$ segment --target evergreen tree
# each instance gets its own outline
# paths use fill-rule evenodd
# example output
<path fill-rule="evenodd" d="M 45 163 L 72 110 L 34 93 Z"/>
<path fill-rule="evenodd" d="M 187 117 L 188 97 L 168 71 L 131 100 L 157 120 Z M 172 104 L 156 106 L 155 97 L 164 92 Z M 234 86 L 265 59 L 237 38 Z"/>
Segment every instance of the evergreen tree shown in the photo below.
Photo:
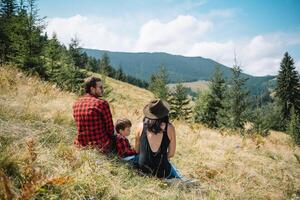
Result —
<path fill-rule="evenodd" d="M 293 59 L 292 59 L 290 55 L 286 52 L 281 62 L 280 67 L 279 73 L 277 77 L 277 86 L 275 90 L 276 94 L 280 101 L 282 108 L 281 114 L 282 118 L 283 121 L 287 122 L 290 118 L 291 108 L 294 107 L 296 112 L 300 114 L 300 86 L 299 75 L 295 68 Z"/>
<path fill-rule="evenodd" d="M 57 39 L 55 33 L 52 38 L 53 39 L 48 40 L 44 47 L 43 54 L 42 59 L 43 57 L 43 64 L 46 69 L 46 75 L 47 80 L 57 84 L 61 89 L 80 94 L 83 92 L 82 89 L 84 80 L 87 76 L 86 71 L 82 70 L 75 69 L 74 65 L 74 61 L 66 47 L 60 43 Z"/>
<path fill-rule="evenodd" d="M 110 60 L 108 55 L 106 52 L 102 55 L 100 63 L 100 73 L 102 74 L 106 73 L 105 74 L 110 77 L 114 77 L 116 72 L 116 71 L 110 64 Z"/>
<path fill-rule="evenodd" d="M 218 123 L 222 126 L 234 129 L 243 129 L 245 121 L 246 121 L 246 113 L 245 113 L 247 105 L 247 100 L 249 92 L 244 89 L 245 84 L 247 80 L 246 78 L 241 77 L 241 70 L 239 66 L 235 65 L 231 70 L 232 70 L 232 78 L 230 82 L 229 81 L 229 86 L 226 92 L 225 93 L 225 98 L 223 102 L 223 108 L 218 114 Z"/>
<path fill-rule="evenodd" d="M 153 92 L 156 98 L 158 98 L 162 99 L 167 100 L 168 96 L 168 90 L 167 86 L 168 80 L 168 74 L 166 70 L 163 66 L 160 66 L 159 71 L 156 73 L 151 75 L 149 87 L 149 90 Z"/>
<path fill-rule="evenodd" d="M 111 72 L 110 60 L 107 53 L 104 53 L 100 61 L 100 71 L 102 79 L 102 82 L 104 90 L 103 98 L 104 98 L 111 102 L 114 99 L 109 99 L 110 95 L 112 91 L 112 88 L 108 85 L 106 80 L 109 75 Z"/>
<path fill-rule="evenodd" d="M 25 33 L 27 43 L 27 47 L 28 51 L 25 55 L 24 68 L 29 71 L 33 73 L 38 73 L 43 79 L 45 76 L 45 70 L 42 64 L 41 56 L 42 54 L 44 42 L 43 37 L 41 34 L 45 26 L 43 20 L 44 19 L 39 18 L 38 14 L 38 10 L 36 4 L 36 0 L 27 0 L 28 15 L 27 26 L 27 30 Z"/>
<path fill-rule="evenodd" d="M 277 98 L 275 98 L 274 101 L 268 104 L 263 106 L 264 112 L 264 118 L 270 129 L 280 131 L 284 131 L 285 125 L 280 115 L 282 109 L 280 104 L 278 102 Z"/>
<path fill-rule="evenodd" d="M 16 1 L 12 0 L 2 0 L 0 6 L 0 10 L 1 16 L 0 25 L 2 30 L 0 31 L 1 39 L 1 58 L 2 62 L 11 62 L 15 64 L 23 69 L 32 73 L 38 73 L 42 78 L 46 74 L 41 61 L 41 55 L 44 42 L 43 38 L 41 35 L 44 27 L 43 24 L 43 19 L 39 19 L 37 12 L 37 9 L 35 5 L 35 0 L 26 0 L 26 7 L 23 1 L 20 1 L 19 7 L 17 6 Z"/>
<path fill-rule="evenodd" d="M 177 85 L 176 83 L 175 89 L 173 93 L 172 92 L 169 99 L 170 107 L 170 117 L 173 119 L 182 119 L 186 120 L 190 119 L 192 111 L 190 105 L 190 100 L 188 97 L 188 90 L 182 83 L 178 83 Z"/>
<path fill-rule="evenodd" d="M 132 76 L 128 75 L 125 76 L 126 82 L 127 82 L 134 85 L 144 88 L 149 88 L 149 86 L 148 82 L 147 82 L 143 80 L 141 80 Z"/>
<path fill-rule="evenodd" d="M 15 0 L 0 0 L 0 52 L 1 64 L 9 62 L 19 67 L 27 72 L 38 74 L 40 77 L 56 83 L 60 87 L 69 91 L 79 93 L 84 79 L 87 74 L 83 71 L 74 70 L 72 59 L 65 47 L 58 42 L 55 36 L 49 40 L 46 34 L 42 35 L 44 27 L 44 19 L 39 18 L 36 4 L 36 0 L 20 0 L 18 7 Z"/>
<path fill-rule="evenodd" d="M 108 76 L 109 72 L 109 68 L 108 70 L 110 64 L 110 60 L 107 53 L 105 52 L 102 56 L 100 62 L 100 73 L 103 75 Z"/>
<path fill-rule="evenodd" d="M 202 123 L 208 124 L 207 121 L 208 123 L 207 119 L 210 117 L 206 115 L 210 114 L 207 112 L 208 108 L 209 96 L 210 91 L 201 91 L 203 92 L 198 91 L 197 96 L 195 102 L 195 106 L 193 111 L 194 113 L 194 121 L 197 123 L 204 122 Z"/>
<path fill-rule="evenodd" d="M 94 72 L 98 72 L 100 69 L 100 65 L 97 59 L 93 57 L 88 57 L 87 68 L 87 70 Z"/>
<path fill-rule="evenodd" d="M 269 112 L 270 112 L 270 110 L 266 110 L 265 107 L 260 107 L 258 104 L 257 107 L 254 111 L 251 118 L 250 117 L 250 122 L 252 122 L 252 127 L 250 131 L 251 132 L 258 134 L 265 137 L 269 135 L 270 125 L 267 118 L 266 117 L 266 113 Z"/>
<path fill-rule="evenodd" d="M 120 65 L 119 68 L 117 70 L 114 78 L 121 81 L 127 81 L 126 76 L 123 71 L 122 67 Z"/>
<path fill-rule="evenodd" d="M 0 63 L 1 65 L 8 61 L 8 50 L 10 44 L 9 41 L 6 29 L 6 25 L 7 25 L 6 21 L 2 15 L 0 17 Z"/>
<path fill-rule="evenodd" d="M 1 58 L 0 63 L 3 64 L 9 61 L 9 57 L 12 52 L 13 52 L 11 48 L 11 42 L 12 44 L 11 36 L 14 32 L 14 25 L 16 21 L 16 17 L 17 5 L 16 0 L 1 0 L 0 3 L 0 60 Z"/>
<path fill-rule="evenodd" d="M 219 67 L 216 67 L 214 74 L 209 85 L 209 92 L 207 95 L 206 100 L 206 104 L 205 104 L 200 100 L 198 100 L 194 109 L 195 117 L 195 122 L 201 122 L 206 124 L 210 127 L 218 127 L 218 123 L 217 119 L 218 113 L 223 107 L 224 94 L 225 86 L 225 81 Z M 201 103 L 198 106 L 197 103 Z M 203 107 L 200 106 L 203 105 Z"/>
<path fill-rule="evenodd" d="M 63 62 L 60 62 L 62 54 L 62 53 L 64 50 L 58 40 L 56 34 L 53 34 L 52 39 L 48 40 L 47 44 L 45 45 L 43 54 L 44 60 L 44 65 L 46 66 L 47 72 L 47 76 L 51 76 L 50 77 L 54 74 L 52 73 L 58 73 L 58 72 L 61 67 L 61 63 Z"/>
<path fill-rule="evenodd" d="M 78 69 L 82 67 L 81 64 L 81 51 L 79 38 L 75 36 L 74 38 L 71 38 L 71 43 L 69 45 L 69 50 L 71 57 L 73 60 L 74 65 L 75 69 Z"/>
<path fill-rule="evenodd" d="M 16 0 L 1 0 L 0 3 L 0 15 L 5 18 L 8 19 L 13 17 L 14 16 L 15 16 L 17 9 L 17 4 Z"/>
<path fill-rule="evenodd" d="M 49 80 L 55 83 L 61 88 L 65 90 L 79 94 L 83 93 L 82 87 L 83 89 L 83 84 L 84 80 L 87 76 L 86 71 L 82 70 L 75 69 L 73 61 L 67 49 L 62 46 L 62 50 L 61 55 L 58 62 L 57 63 L 58 68 L 54 70 L 50 78 L 49 76 Z"/>
<path fill-rule="evenodd" d="M 299 116 L 295 111 L 294 107 L 292 107 L 291 110 L 291 116 L 290 121 L 288 127 L 288 132 L 292 138 L 295 143 L 295 144 L 300 145 L 300 120 Z"/>

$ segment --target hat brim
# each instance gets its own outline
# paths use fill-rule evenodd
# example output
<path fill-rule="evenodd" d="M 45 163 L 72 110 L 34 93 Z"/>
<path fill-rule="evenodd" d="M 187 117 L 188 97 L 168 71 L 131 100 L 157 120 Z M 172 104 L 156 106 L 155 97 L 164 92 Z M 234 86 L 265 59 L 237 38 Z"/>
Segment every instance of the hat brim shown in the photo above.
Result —
<path fill-rule="evenodd" d="M 156 114 L 151 112 L 150 109 L 150 104 L 147 104 L 144 108 L 143 110 L 144 116 L 150 119 L 160 119 L 164 117 L 168 116 L 170 109 L 170 107 L 168 103 L 164 101 L 162 101 L 163 105 L 161 112 Z"/>

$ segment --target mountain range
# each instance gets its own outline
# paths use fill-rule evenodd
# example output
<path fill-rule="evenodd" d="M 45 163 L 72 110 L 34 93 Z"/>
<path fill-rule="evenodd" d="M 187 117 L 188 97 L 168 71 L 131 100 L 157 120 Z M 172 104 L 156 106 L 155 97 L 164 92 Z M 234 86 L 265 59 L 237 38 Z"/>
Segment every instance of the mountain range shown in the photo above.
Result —
<path fill-rule="evenodd" d="M 115 52 L 103 50 L 87 49 L 83 49 L 88 55 L 98 59 L 102 57 L 105 52 L 109 56 L 112 67 L 117 69 L 121 67 L 123 71 L 127 74 L 146 81 L 149 81 L 152 74 L 157 72 L 160 66 L 164 66 L 169 75 L 169 83 L 184 82 L 190 82 L 202 80 L 209 80 L 212 76 L 216 66 L 219 66 L 225 78 L 229 79 L 232 73 L 230 68 L 209 58 L 197 57 L 189 57 L 178 55 L 174 55 L 166 53 L 160 52 L 151 53 L 145 52 L 134 53 L 128 52 Z M 274 85 L 274 80 L 275 76 L 254 76 L 243 73 L 241 77 L 247 78 L 246 86 L 252 94 L 258 94 L 266 88 L 273 87 Z"/>

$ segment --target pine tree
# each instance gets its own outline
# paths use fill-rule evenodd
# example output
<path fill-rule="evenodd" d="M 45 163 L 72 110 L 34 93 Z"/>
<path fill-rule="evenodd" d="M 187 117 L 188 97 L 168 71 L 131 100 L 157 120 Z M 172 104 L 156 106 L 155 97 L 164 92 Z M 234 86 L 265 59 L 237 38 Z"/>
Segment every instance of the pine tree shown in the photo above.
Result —
<path fill-rule="evenodd" d="M 41 57 L 43 49 L 44 42 L 43 38 L 41 34 L 45 26 L 44 23 L 43 19 L 39 18 L 38 14 L 38 10 L 36 4 L 36 0 L 27 0 L 28 14 L 27 26 L 27 30 L 25 33 L 27 43 L 27 47 L 28 51 L 25 55 L 24 68 L 32 73 L 38 73 L 43 79 L 45 76 L 45 68 L 43 67 Z"/>
<path fill-rule="evenodd" d="M 252 128 L 250 132 L 252 132 L 256 134 L 258 134 L 265 137 L 269 135 L 270 125 L 267 118 L 266 117 L 266 112 L 270 112 L 270 110 L 266 110 L 266 108 L 264 107 L 260 107 L 258 104 L 256 109 L 255 109 L 253 114 L 250 120 L 251 123 L 252 121 Z"/>
<path fill-rule="evenodd" d="M 270 129 L 278 131 L 284 131 L 285 129 L 285 125 L 280 115 L 282 109 L 280 103 L 279 105 L 278 100 L 276 97 L 273 102 L 269 103 L 268 104 L 263 106 L 264 112 L 264 116 L 263 116 Z"/>
<path fill-rule="evenodd" d="M 217 117 L 220 110 L 223 109 L 224 92 L 225 88 L 225 81 L 219 67 L 216 67 L 214 74 L 209 85 L 209 92 L 206 98 L 205 96 L 207 102 L 204 103 L 200 100 L 196 101 L 196 105 L 194 109 L 195 116 L 195 122 L 201 122 L 206 124 L 210 127 L 216 127 L 220 126 L 218 124 Z M 198 102 L 201 105 L 197 105 Z M 202 98 L 203 100 L 203 97 L 199 97 Z"/>
<path fill-rule="evenodd" d="M 18 11 L 18 15 L 13 18 L 15 19 L 11 22 L 12 30 L 9 35 L 9 41 L 11 41 L 10 45 L 8 49 L 9 53 L 8 59 L 11 63 L 12 62 L 22 69 L 29 70 L 29 68 L 25 67 L 25 64 L 26 58 L 29 52 L 28 31 L 28 16 L 27 12 L 24 8 L 20 8 Z"/>
<path fill-rule="evenodd" d="M 7 22 L 1 14 L 0 19 L 0 65 L 2 65 L 6 62 L 8 61 L 8 52 L 9 44 L 8 35 L 6 29 Z"/>
<path fill-rule="evenodd" d="M 281 115 L 283 121 L 288 121 L 290 117 L 291 109 L 293 107 L 294 107 L 296 112 L 300 114 L 300 84 L 299 75 L 295 68 L 293 59 L 292 59 L 290 55 L 286 52 L 281 62 L 280 67 L 279 73 L 277 77 L 277 86 L 275 90 L 276 94 L 280 101 L 280 103 L 282 107 Z"/>
<path fill-rule="evenodd" d="M 161 98 L 159 99 L 167 100 L 168 96 L 168 90 L 167 86 L 168 80 L 168 74 L 166 70 L 163 66 L 160 66 L 160 67 L 158 72 L 151 75 L 149 86 L 149 90 L 153 92 L 156 98 Z"/>
<path fill-rule="evenodd" d="M 112 90 L 112 88 L 108 85 L 106 80 L 108 75 L 110 74 L 110 68 L 113 68 L 110 65 L 110 60 L 107 53 L 104 53 L 100 61 L 100 70 L 102 81 L 104 92 L 102 97 L 106 99 L 111 102 L 115 99 L 111 99 L 110 97 Z"/>
<path fill-rule="evenodd" d="M 0 3 L 0 64 L 3 64 L 9 61 L 9 57 L 10 55 L 13 51 L 11 47 L 12 40 L 11 39 L 11 35 L 15 32 L 14 29 L 14 25 L 16 21 L 16 19 L 17 5 L 16 0 L 1 0 Z"/>
<path fill-rule="evenodd" d="M 182 119 L 187 120 L 191 118 L 191 115 L 192 111 L 190 105 L 190 100 L 188 97 L 188 89 L 181 83 L 177 83 L 179 84 L 176 84 L 174 92 L 172 93 L 171 94 L 169 98 L 170 108 L 170 117 L 173 119 Z"/>
<path fill-rule="evenodd" d="M 63 50 L 63 49 L 58 40 L 56 34 L 53 34 L 52 39 L 48 40 L 47 43 L 44 48 L 43 54 L 44 60 L 44 65 L 46 66 L 47 72 L 47 76 L 51 76 L 50 77 L 54 74 L 52 73 L 59 73 L 57 72 L 61 67 L 61 62 L 60 62 Z"/>
<path fill-rule="evenodd" d="M 69 45 L 69 50 L 71 57 L 73 60 L 74 64 L 74 68 L 77 69 L 81 68 L 81 51 L 79 38 L 76 36 L 73 38 L 71 38 L 71 43 Z"/>
<path fill-rule="evenodd" d="M 97 72 L 99 71 L 100 67 L 100 65 L 97 59 L 93 57 L 88 57 L 87 68 L 88 71 Z"/>
<path fill-rule="evenodd" d="M 0 15 L 5 18 L 8 19 L 13 17 L 14 16 L 15 16 L 17 9 L 17 5 L 16 0 L 1 0 L 0 3 Z"/>
<path fill-rule="evenodd" d="M 121 81 L 127 81 L 126 75 L 125 75 L 121 66 L 119 66 L 119 68 L 117 70 L 114 78 Z"/>
<path fill-rule="evenodd" d="M 223 102 L 223 108 L 218 114 L 218 123 L 222 126 L 234 129 L 243 129 L 245 121 L 246 121 L 246 113 L 245 113 L 247 105 L 247 100 L 249 92 L 244 89 L 245 84 L 247 80 L 247 79 L 242 77 L 241 70 L 239 66 L 235 65 L 231 70 L 232 70 L 232 78 L 229 84 L 228 90 L 225 93 L 225 98 Z"/>
<path fill-rule="evenodd" d="M 290 121 L 288 127 L 288 132 L 292 138 L 295 143 L 295 144 L 300 145 L 300 120 L 299 116 L 295 111 L 294 107 L 292 107 L 291 110 L 291 114 Z"/>
<path fill-rule="evenodd" d="M 148 82 L 147 82 L 143 80 L 141 80 L 132 76 L 128 75 L 125 76 L 126 82 L 127 82 L 134 85 L 144 88 L 149 88 L 149 86 Z"/>
<path fill-rule="evenodd" d="M 108 76 L 109 72 L 108 69 L 110 64 L 110 60 L 107 53 L 105 52 L 102 56 L 100 62 L 100 73 L 103 75 Z"/>
<path fill-rule="evenodd" d="M 207 112 L 208 108 L 209 92 L 211 91 L 198 91 L 195 103 L 195 106 L 193 111 L 194 113 L 194 121 L 197 123 L 204 122 L 202 123 L 208 124 L 207 121 L 208 118 L 210 118 L 206 115 L 210 114 Z"/>

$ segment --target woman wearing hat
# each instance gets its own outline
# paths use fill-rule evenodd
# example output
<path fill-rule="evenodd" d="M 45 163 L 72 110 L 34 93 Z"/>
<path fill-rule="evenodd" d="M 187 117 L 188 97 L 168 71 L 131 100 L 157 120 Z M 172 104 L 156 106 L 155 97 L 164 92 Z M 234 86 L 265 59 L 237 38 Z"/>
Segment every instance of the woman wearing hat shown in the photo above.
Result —
<path fill-rule="evenodd" d="M 137 130 L 135 147 L 137 152 L 139 153 L 139 166 L 141 170 L 145 173 L 150 174 L 159 178 L 181 178 L 181 176 L 174 166 L 173 167 L 169 161 L 169 158 L 173 157 L 175 153 L 176 145 L 176 140 L 175 129 L 173 125 L 169 121 L 169 107 L 168 103 L 160 99 L 156 99 L 151 101 L 150 103 L 145 106 L 143 111 L 144 115 L 143 123 L 140 124 Z"/>

